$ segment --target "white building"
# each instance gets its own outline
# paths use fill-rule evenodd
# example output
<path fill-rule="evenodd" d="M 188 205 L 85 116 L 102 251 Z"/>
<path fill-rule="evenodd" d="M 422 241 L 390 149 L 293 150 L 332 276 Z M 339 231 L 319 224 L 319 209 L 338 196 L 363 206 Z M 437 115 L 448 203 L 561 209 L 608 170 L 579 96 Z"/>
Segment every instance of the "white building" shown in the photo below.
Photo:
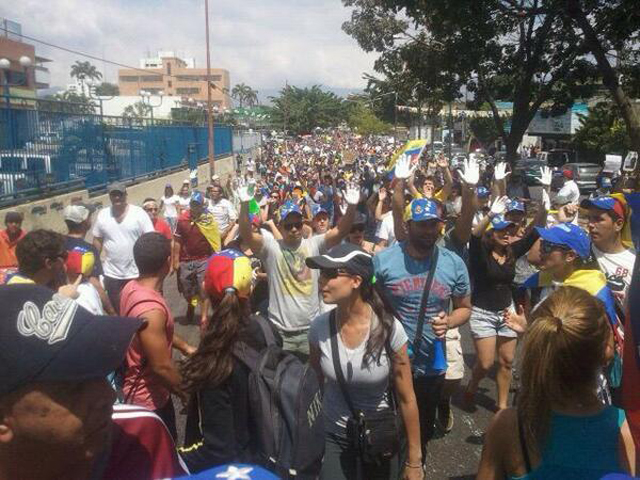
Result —
<path fill-rule="evenodd" d="M 163 68 L 163 58 L 177 58 L 176 52 L 171 51 L 158 51 L 156 57 L 149 57 L 140 59 L 139 64 L 140 68 L 145 69 L 159 69 Z M 186 63 L 186 68 L 196 68 L 195 58 L 184 58 L 180 57 L 182 61 Z"/>

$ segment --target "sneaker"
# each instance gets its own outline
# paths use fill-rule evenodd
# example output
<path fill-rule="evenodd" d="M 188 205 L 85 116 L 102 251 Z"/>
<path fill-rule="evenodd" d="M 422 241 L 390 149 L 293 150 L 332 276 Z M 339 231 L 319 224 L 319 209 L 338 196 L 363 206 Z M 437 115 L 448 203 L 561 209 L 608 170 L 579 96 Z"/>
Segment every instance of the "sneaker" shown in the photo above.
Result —
<path fill-rule="evenodd" d="M 438 420 L 441 429 L 445 434 L 451 432 L 454 423 L 454 419 L 453 412 L 449 403 L 439 405 L 438 410 Z"/>

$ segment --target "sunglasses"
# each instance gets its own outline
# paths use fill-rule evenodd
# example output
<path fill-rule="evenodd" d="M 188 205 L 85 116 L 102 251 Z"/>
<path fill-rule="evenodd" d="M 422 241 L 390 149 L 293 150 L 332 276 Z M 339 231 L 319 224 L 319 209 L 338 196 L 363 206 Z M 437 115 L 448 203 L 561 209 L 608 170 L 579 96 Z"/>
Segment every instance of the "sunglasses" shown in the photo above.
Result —
<path fill-rule="evenodd" d="M 339 269 L 320 269 L 320 276 L 325 279 L 330 280 L 334 279 L 340 276 L 349 276 L 351 275 L 347 272 L 343 270 Z"/>
<path fill-rule="evenodd" d="M 550 253 L 555 250 L 564 251 L 569 251 L 573 250 L 569 247 L 565 245 L 559 244 L 554 243 L 543 240 L 540 246 L 541 252 L 546 254 Z"/>
<path fill-rule="evenodd" d="M 364 232 L 365 228 L 365 226 L 363 225 L 356 225 L 352 226 L 350 231 L 351 233 Z"/>
<path fill-rule="evenodd" d="M 303 226 L 303 222 L 292 222 L 294 223 L 283 224 L 283 228 L 288 231 L 292 230 L 294 228 L 298 229 L 296 230 L 301 230 Z"/>

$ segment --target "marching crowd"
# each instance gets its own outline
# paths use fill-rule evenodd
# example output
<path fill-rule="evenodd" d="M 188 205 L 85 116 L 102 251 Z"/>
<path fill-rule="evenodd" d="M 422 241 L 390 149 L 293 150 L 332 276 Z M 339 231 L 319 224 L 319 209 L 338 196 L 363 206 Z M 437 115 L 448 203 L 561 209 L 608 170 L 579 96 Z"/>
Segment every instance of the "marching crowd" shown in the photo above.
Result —
<path fill-rule="evenodd" d="M 479 384 L 497 362 L 495 415 L 485 435 L 478 479 L 599 478 L 612 473 L 635 475 L 640 426 L 640 274 L 635 264 L 640 193 L 622 191 L 583 198 L 570 171 L 560 172 L 565 182 L 557 193 L 551 190 L 553 171 L 542 167 L 537 201 L 505 163 L 472 157 L 455 166 L 442 154 L 407 155 L 386 139 L 337 132 L 265 142 L 252 160 L 238 161 L 236 174 L 223 179 L 216 174 L 202 191 L 185 181 L 177 195 L 169 184 L 159 199 L 151 195 L 139 206 L 129 203 L 125 184 L 108 185 L 110 205 L 96 212 L 85 203 L 64 208 L 65 233 L 42 229 L 24 232 L 21 213 L 7 212 L 0 246 L 0 479 L 149 479 L 172 478 L 234 463 L 266 468 L 264 478 L 337 479 L 424 479 L 427 448 L 437 428 L 444 434 L 455 428 L 451 397 L 460 391 L 465 409 L 473 413 Z M 199 325 L 199 343 L 191 345 L 175 332 L 174 316 L 182 315 L 163 293 L 172 280 L 186 301 L 185 322 Z M 466 386 L 461 385 L 465 370 L 460 336 L 470 334 L 477 354 Z M 177 438 L 176 409 L 187 415 L 185 439 Z M 514 369 L 518 373 L 515 398 L 510 399 Z"/>

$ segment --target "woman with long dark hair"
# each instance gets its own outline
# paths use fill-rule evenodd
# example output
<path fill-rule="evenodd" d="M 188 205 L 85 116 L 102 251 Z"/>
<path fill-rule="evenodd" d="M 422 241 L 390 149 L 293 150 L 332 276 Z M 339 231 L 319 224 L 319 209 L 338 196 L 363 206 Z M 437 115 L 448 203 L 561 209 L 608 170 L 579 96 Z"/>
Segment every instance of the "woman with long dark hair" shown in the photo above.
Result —
<path fill-rule="evenodd" d="M 336 304 L 336 309 L 321 315 L 312 322 L 309 334 L 310 354 L 309 362 L 318 374 L 324 389 L 323 402 L 326 434 L 324 459 L 320 478 L 325 480 L 356 479 L 396 479 L 402 471 L 402 479 L 423 479 L 423 472 L 418 408 L 413 387 L 410 363 L 407 351 L 407 336 L 402 326 L 386 308 L 373 283 L 372 256 L 349 242 L 336 246 L 324 255 L 309 257 L 306 261 L 310 268 L 320 269 L 320 287 L 325 304 Z M 362 448 L 358 419 L 366 423 L 380 421 L 370 431 L 387 433 L 371 440 L 377 452 L 384 451 L 385 455 L 373 456 Z M 403 432 L 406 436 L 408 447 L 405 462 L 402 466 L 398 446 Z M 404 432 L 395 422 L 399 417 L 404 421 Z M 399 416 L 394 410 L 394 397 L 398 399 Z"/>
<path fill-rule="evenodd" d="M 498 412 L 487 429 L 477 480 L 518 479 L 569 479 L 594 480 L 602 478 L 607 474 L 624 472 L 635 475 L 635 447 L 623 410 L 604 405 L 598 396 L 598 374 L 612 359 L 614 352 L 614 340 L 602 302 L 585 290 L 574 287 L 561 287 L 534 310 L 525 337 L 521 367 L 522 380 L 517 407 Z"/>
<path fill-rule="evenodd" d="M 185 445 L 179 452 L 192 472 L 232 462 L 252 461 L 253 442 L 258 437 L 250 420 L 247 388 L 249 369 L 233 357 L 235 345 L 240 341 L 259 351 L 265 347 L 266 341 L 257 322 L 265 320 L 251 316 L 250 300 L 252 272 L 250 259 L 237 250 L 225 250 L 211 256 L 204 279 L 205 289 L 212 302 L 213 312 L 205 328 L 197 351 L 182 364 L 181 371 L 184 392 L 190 395 L 186 428 Z"/>
<path fill-rule="evenodd" d="M 472 408 L 479 382 L 485 377 L 494 363 L 497 349 L 499 361 L 498 371 L 496 376 L 497 390 L 497 410 L 507 408 L 508 397 L 512 374 L 511 370 L 517 342 L 517 333 L 506 324 L 504 316 L 514 309 L 511 287 L 515 276 L 516 260 L 529 251 L 539 236 L 533 228 L 529 228 L 521 239 L 516 240 L 518 225 L 503 216 L 509 201 L 508 197 L 501 197 L 494 201 L 488 214 L 473 229 L 469 244 L 469 267 L 473 288 L 471 300 L 472 308 L 470 319 L 470 327 L 477 355 L 471 378 L 465 392 L 464 399 L 467 408 Z M 541 207 L 533 224 L 544 224 L 547 214 L 545 208 Z"/>

